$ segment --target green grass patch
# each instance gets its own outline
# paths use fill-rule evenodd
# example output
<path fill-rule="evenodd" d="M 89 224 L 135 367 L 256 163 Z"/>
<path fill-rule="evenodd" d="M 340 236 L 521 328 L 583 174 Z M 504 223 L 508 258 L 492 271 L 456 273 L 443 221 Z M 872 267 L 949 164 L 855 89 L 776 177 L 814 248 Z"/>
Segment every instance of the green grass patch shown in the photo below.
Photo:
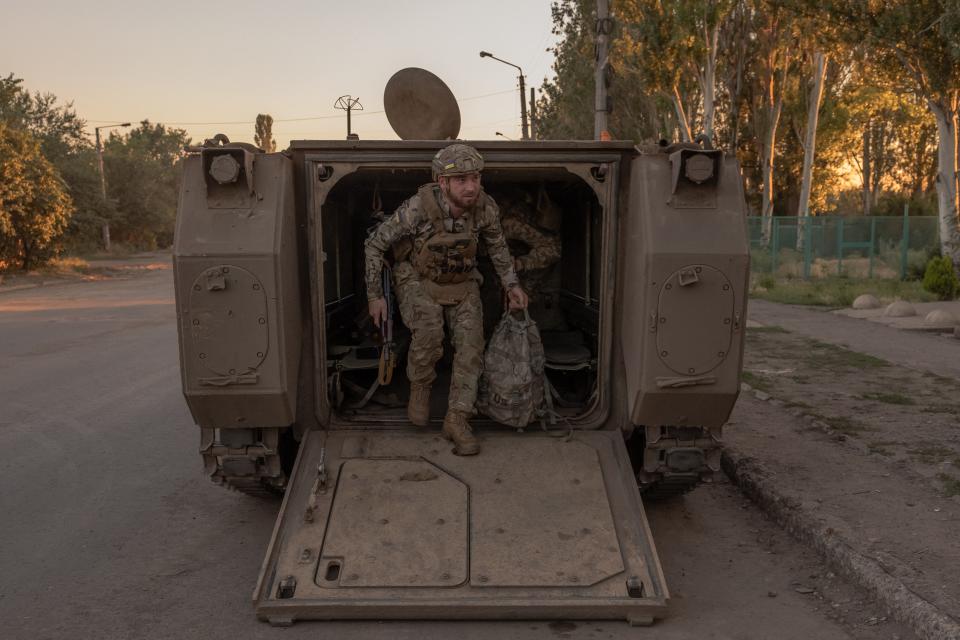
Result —
<path fill-rule="evenodd" d="M 894 279 L 855 279 L 835 276 L 807 281 L 796 279 L 777 279 L 774 286 L 755 287 L 750 293 L 751 297 L 787 304 L 809 305 L 831 307 L 849 307 L 858 296 L 867 293 L 877 296 L 881 301 L 888 302 L 899 299 L 915 302 L 928 302 L 937 299 L 934 295 L 924 290 L 921 283 L 917 281 L 901 281 Z"/>
<path fill-rule="evenodd" d="M 938 473 L 937 478 L 943 483 L 945 496 L 950 497 L 960 495 L 960 479 L 946 473 Z"/>
<path fill-rule="evenodd" d="M 960 415 L 960 407 L 949 405 L 931 405 L 929 406 L 925 406 L 920 409 L 921 413 L 941 414 Z"/>
<path fill-rule="evenodd" d="M 924 445 L 908 448 L 907 452 L 917 460 L 930 464 L 937 464 L 953 458 L 957 455 L 952 449 L 939 445 Z"/>
<path fill-rule="evenodd" d="M 774 385 L 773 381 L 760 376 L 751 372 L 744 370 L 741 374 L 741 381 L 746 383 L 755 389 L 766 392 L 772 392 Z"/>
<path fill-rule="evenodd" d="M 889 363 L 884 360 L 865 354 L 853 351 L 834 345 L 814 340 L 806 340 L 808 348 L 796 354 L 797 358 L 816 370 L 833 370 L 845 368 L 851 368 L 864 370 L 880 368 L 889 366 Z"/>
<path fill-rule="evenodd" d="M 895 454 L 888 447 L 900 446 L 906 443 L 898 441 L 872 441 L 867 443 L 868 449 L 871 453 L 875 453 L 889 458 Z"/>
<path fill-rule="evenodd" d="M 768 326 L 758 326 L 748 327 L 747 330 L 748 334 L 787 334 L 791 331 L 779 326 L 772 325 Z"/>
<path fill-rule="evenodd" d="M 809 413 L 828 425 L 836 431 L 846 435 L 855 436 L 868 431 L 872 431 L 873 429 L 854 419 L 844 416 L 830 416 L 814 412 Z"/>
<path fill-rule="evenodd" d="M 851 418 L 840 416 L 828 416 L 821 419 L 825 422 L 835 430 L 846 435 L 856 435 L 872 429 Z"/>
<path fill-rule="evenodd" d="M 860 396 L 861 399 L 872 400 L 886 404 L 901 405 L 915 405 L 916 403 L 912 398 L 898 393 L 865 393 Z"/>
<path fill-rule="evenodd" d="M 790 408 L 794 408 L 811 409 L 812 407 L 807 403 L 800 401 L 792 400 L 794 401 L 788 401 L 784 403 L 784 407 L 789 409 Z"/>

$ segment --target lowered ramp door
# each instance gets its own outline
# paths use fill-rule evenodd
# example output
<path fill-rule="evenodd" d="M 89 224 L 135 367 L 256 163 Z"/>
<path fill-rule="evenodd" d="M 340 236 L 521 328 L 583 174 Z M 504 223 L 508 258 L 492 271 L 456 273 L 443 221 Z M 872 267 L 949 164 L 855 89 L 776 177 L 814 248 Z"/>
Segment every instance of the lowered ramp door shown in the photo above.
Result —
<path fill-rule="evenodd" d="M 299 619 L 624 619 L 640 625 L 664 614 L 667 592 L 620 433 L 603 431 L 578 433 L 569 440 L 542 435 L 505 433 L 485 436 L 482 455 L 458 458 L 438 435 L 406 432 L 336 431 L 309 433 L 303 443 L 293 482 L 281 510 L 255 595 L 258 616 L 280 625 Z"/>

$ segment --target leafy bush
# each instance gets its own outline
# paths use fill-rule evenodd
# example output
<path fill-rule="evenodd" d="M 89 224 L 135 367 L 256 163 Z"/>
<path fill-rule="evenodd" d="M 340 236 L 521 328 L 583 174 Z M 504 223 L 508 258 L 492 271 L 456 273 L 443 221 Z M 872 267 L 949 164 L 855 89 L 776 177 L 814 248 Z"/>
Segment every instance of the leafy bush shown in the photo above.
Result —
<path fill-rule="evenodd" d="M 960 283 L 954 270 L 952 260 L 949 256 L 934 257 L 928 262 L 922 283 L 925 290 L 934 294 L 941 300 L 953 300 L 960 288 Z"/>
<path fill-rule="evenodd" d="M 926 265 L 932 259 L 939 257 L 939 248 L 934 247 L 927 250 L 912 249 L 908 250 L 908 261 L 906 279 L 921 281 L 926 273 Z"/>

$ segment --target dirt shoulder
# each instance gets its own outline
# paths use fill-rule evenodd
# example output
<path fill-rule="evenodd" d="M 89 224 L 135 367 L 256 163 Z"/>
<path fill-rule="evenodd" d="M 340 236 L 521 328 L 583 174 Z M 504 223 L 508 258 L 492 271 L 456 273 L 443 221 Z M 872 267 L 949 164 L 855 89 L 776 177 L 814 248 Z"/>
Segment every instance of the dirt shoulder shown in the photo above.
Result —
<path fill-rule="evenodd" d="M 96 258 L 89 259 L 65 258 L 55 261 L 43 269 L 27 272 L 13 271 L 0 274 L 0 294 L 8 292 L 47 286 L 62 285 L 118 278 L 131 278 L 158 270 L 168 270 L 172 268 L 172 259 L 169 251 L 157 251 L 122 257 Z"/>
<path fill-rule="evenodd" d="M 914 593 L 955 619 L 960 619 L 960 556 L 956 553 L 960 520 L 960 439 L 957 434 L 960 408 L 960 341 L 898 330 L 824 312 L 751 302 L 751 318 L 767 326 L 748 329 L 744 379 L 746 386 L 725 434 L 725 440 L 742 455 L 752 458 L 798 512 L 879 565 Z"/>
<path fill-rule="evenodd" d="M 802 335 L 880 358 L 894 364 L 960 380 L 960 340 L 922 331 L 907 331 L 829 312 L 826 308 L 801 307 L 751 299 L 748 308 L 748 318 L 764 325 L 777 326 Z"/>

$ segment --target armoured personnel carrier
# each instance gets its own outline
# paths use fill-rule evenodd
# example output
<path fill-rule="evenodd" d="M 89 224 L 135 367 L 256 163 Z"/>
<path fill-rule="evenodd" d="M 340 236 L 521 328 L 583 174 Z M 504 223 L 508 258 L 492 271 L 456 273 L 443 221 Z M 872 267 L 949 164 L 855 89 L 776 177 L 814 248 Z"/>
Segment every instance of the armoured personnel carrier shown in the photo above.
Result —
<path fill-rule="evenodd" d="M 283 502 L 254 592 L 257 616 L 278 625 L 301 619 L 623 619 L 643 625 L 665 614 L 669 594 L 640 499 L 678 495 L 718 471 L 721 430 L 738 396 L 744 337 L 748 261 L 744 199 L 736 158 L 694 144 L 639 149 L 627 141 L 469 141 L 485 156 L 484 188 L 501 203 L 524 201 L 535 210 L 548 201 L 552 231 L 559 237 L 562 257 L 538 295 L 557 325 L 543 331 L 549 392 L 558 420 L 518 431 L 478 417 L 472 421 L 485 446 L 479 457 L 457 457 L 439 436 L 446 384 L 435 384 L 433 429 L 416 429 L 406 420 L 405 331 L 398 318 L 388 341 L 369 324 L 363 280 L 363 243 L 370 226 L 429 181 L 432 158 L 460 129 L 456 102 L 437 100 L 436 79 L 412 71 L 416 79 L 385 95 L 390 120 L 407 140 L 294 141 L 280 154 L 215 137 L 187 157 L 176 231 L 174 262 L 184 397 L 200 430 L 200 455 L 212 480 L 252 494 L 283 494 Z M 495 289 L 484 312 L 496 318 L 499 299 Z M 440 361 L 441 383 L 450 361 Z"/>

